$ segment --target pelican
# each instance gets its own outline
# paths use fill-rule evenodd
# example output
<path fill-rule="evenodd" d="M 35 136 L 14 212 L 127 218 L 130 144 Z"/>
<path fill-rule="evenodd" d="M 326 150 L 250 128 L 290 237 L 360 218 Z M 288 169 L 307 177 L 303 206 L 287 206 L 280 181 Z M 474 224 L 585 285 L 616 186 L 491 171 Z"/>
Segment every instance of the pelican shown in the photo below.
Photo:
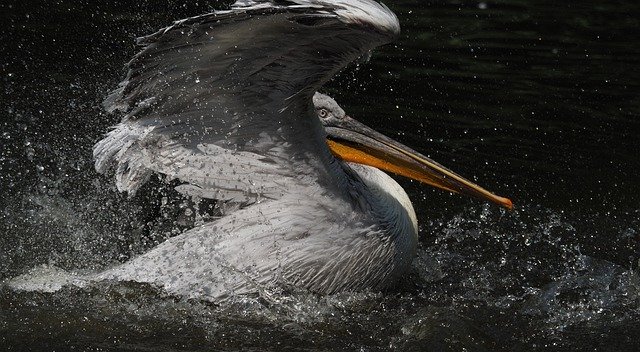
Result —
<path fill-rule="evenodd" d="M 376 47 L 390 42 L 401 33 L 397 17 L 387 6 L 372 0 L 238 0 L 231 8 L 181 20 L 153 34 L 137 39 L 142 49 L 128 64 L 128 76 L 105 101 L 106 110 L 122 114 L 122 120 L 94 147 L 95 167 L 99 173 L 114 171 L 117 189 L 132 195 L 155 173 L 179 182 L 177 191 L 195 198 L 237 204 L 219 218 L 173 237 L 146 253 L 96 275 L 93 279 L 112 279 L 155 284 L 174 295 L 220 299 L 234 295 L 257 294 L 268 288 L 295 288 L 323 294 L 370 289 L 379 290 L 393 285 L 409 268 L 416 251 L 418 235 L 417 217 L 407 194 L 386 172 L 404 176 L 452 192 L 467 194 L 511 209 L 511 200 L 494 195 L 421 154 L 377 132 L 348 116 L 331 97 L 317 92 L 338 71 Z"/>

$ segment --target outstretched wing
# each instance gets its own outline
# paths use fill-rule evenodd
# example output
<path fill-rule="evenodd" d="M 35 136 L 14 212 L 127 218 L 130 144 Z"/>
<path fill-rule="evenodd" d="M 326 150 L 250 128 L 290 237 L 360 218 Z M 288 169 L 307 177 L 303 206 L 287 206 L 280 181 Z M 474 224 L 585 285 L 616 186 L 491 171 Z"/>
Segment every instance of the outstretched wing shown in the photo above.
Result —
<path fill-rule="evenodd" d="M 184 181 L 179 191 L 207 198 L 241 201 L 253 201 L 259 198 L 277 198 L 301 185 L 326 177 L 326 164 L 331 157 L 324 141 L 324 132 L 313 112 L 312 96 L 319 87 L 347 64 L 377 46 L 389 42 L 400 32 L 397 18 L 387 7 L 372 0 L 238 0 L 230 10 L 211 13 L 182 20 L 153 34 L 137 39 L 143 49 L 128 63 L 128 76 L 105 101 L 106 110 L 122 112 L 123 121 L 93 148 L 97 170 L 103 173 L 114 166 L 117 186 L 122 191 L 135 192 L 154 171 Z"/>

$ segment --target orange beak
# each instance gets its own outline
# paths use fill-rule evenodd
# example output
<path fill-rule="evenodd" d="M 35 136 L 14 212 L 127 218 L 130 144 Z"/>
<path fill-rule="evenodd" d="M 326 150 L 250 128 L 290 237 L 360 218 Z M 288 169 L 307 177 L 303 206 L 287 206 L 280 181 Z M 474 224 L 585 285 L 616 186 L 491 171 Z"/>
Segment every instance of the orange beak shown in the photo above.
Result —
<path fill-rule="evenodd" d="M 450 192 L 464 194 L 494 203 L 510 210 L 514 209 L 511 199 L 498 196 L 490 192 L 423 155 L 381 134 L 349 117 L 345 117 L 333 125 L 325 126 L 327 133 L 327 143 L 331 151 L 336 157 L 346 161 L 372 166 L 385 171 L 413 179 Z"/>

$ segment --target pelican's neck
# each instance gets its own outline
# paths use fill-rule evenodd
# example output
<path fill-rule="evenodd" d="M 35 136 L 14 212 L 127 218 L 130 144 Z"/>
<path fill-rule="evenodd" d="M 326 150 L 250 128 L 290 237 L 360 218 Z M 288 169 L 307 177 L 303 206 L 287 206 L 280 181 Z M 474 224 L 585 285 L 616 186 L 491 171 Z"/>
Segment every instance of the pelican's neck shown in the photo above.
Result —
<path fill-rule="evenodd" d="M 371 211 L 375 214 L 382 225 L 389 228 L 388 229 L 392 235 L 401 235 L 401 232 L 417 236 L 418 228 L 416 215 L 410 199 L 402 187 L 392 178 L 382 171 L 376 168 L 360 164 L 352 163 L 345 163 L 358 177 L 365 187 L 356 187 L 360 193 L 358 196 L 366 200 Z"/>
<path fill-rule="evenodd" d="M 351 181 L 357 183 L 351 185 L 352 191 L 360 194 L 352 194 L 354 201 L 360 202 L 359 206 L 367 216 L 371 216 L 385 237 L 384 242 L 392 246 L 395 253 L 394 267 L 390 276 L 392 281 L 400 277 L 409 267 L 417 251 L 418 237 L 418 228 L 416 215 L 410 199 L 402 187 L 394 180 L 384 172 L 376 168 L 360 164 L 340 162 L 347 168 L 346 173 L 355 173 Z"/>

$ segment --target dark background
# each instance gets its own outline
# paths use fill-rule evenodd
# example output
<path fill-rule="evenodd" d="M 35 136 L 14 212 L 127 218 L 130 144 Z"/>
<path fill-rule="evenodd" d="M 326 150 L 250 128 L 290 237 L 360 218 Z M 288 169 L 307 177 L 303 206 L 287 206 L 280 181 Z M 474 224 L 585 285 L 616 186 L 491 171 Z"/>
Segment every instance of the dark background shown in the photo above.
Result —
<path fill-rule="evenodd" d="M 325 87 L 351 116 L 435 159 L 497 193 L 512 198 L 517 210 L 509 213 L 464 197 L 443 193 L 409 181 L 398 179 L 410 194 L 419 217 L 422 244 L 407 286 L 382 296 L 367 296 L 341 307 L 340 300 L 306 304 L 304 320 L 285 308 L 262 307 L 254 314 L 238 316 L 234 310 L 201 309 L 183 302 L 185 306 L 167 313 L 157 307 L 167 302 L 132 289 L 138 306 L 147 306 L 146 313 L 115 314 L 125 308 L 93 291 L 67 292 L 70 302 L 56 295 L 44 297 L 3 292 L 0 337 L 9 342 L 24 341 L 25 336 L 50 329 L 53 336 L 44 345 L 101 346 L 110 349 L 208 349 L 286 346 L 296 340 L 309 348 L 474 350 L 516 349 L 637 350 L 640 335 L 640 6 L 634 1 L 386 1 L 398 16 L 404 32 L 398 42 L 379 49 L 367 64 L 349 67 Z M 187 203 L 159 179 L 131 200 L 115 191 L 112 179 L 93 172 L 92 147 L 119 117 L 106 114 L 99 104 L 125 75 L 124 65 L 137 51 L 133 40 L 183 18 L 226 7 L 230 2 L 137 1 L 12 1 L 0 3 L 0 280 L 26 272 L 39 264 L 65 269 L 98 269 L 125 260 L 183 230 L 180 211 Z M 68 321 L 73 328 L 60 328 L 57 320 L 22 318 L 40 315 L 42 311 L 54 310 Z M 168 332 L 157 346 L 152 343 L 160 338 L 149 331 L 191 330 L 192 345 L 182 335 Z M 110 316 L 118 323 L 102 325 L 99 333 L 86 327 Z M 258 337 L 246 340 L 242 331 L 250 328 Z M 94 310 L 87 324 L 78 316 Z M 96 309 L 96 297 L 110 309 Z M 262 308 L 276 316 L 265 321 Z M 309 311 L 317 309 L 326 313 L 314 316 Z M 73 329 L 86 331 L 77 339 Z M 193 320 L 182 324 L 183 314 Z"/>

